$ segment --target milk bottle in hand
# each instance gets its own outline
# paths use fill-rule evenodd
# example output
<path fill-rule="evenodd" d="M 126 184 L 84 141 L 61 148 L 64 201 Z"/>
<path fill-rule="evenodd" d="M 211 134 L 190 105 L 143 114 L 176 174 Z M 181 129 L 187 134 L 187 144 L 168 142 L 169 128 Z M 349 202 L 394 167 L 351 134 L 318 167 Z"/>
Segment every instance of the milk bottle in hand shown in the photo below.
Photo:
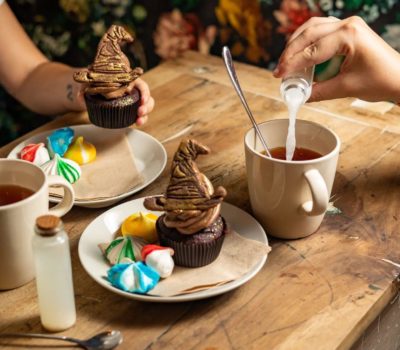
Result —
<path fill-rule="evenodd" d="M 295 124 L 298 110 L 308 99 L 311 94 L 312 84 L 315 66 L 313 66 L 300 71 L 292 73 L 284 78 L 281 83 L 280 91 L 283 99 L 288 108 L 289 116 L 289 124 L 286 145 L 286 160 L 292 160 L 296 145 L 295 132 Z"/>

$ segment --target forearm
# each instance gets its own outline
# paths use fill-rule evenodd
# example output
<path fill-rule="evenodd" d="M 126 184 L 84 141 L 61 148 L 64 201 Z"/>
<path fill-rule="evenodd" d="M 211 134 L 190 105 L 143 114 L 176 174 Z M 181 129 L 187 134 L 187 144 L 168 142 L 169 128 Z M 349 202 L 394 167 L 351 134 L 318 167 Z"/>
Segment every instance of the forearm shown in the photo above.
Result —
<path fill-rule="evenodd" d="M 74 68 L 68 66 L 60 63 L 52 62 L 46 62 L 41 64 L 28 74 L 24 80 L 11 92 L 14 97 L 26 106 L 37 113 L 49 115 L 60 114 L 70 111 L 83 111 L 85 107 L 81 100 L 77 98 L 80 87 L 80 85 L 73 80 L 73 76 Z"/>

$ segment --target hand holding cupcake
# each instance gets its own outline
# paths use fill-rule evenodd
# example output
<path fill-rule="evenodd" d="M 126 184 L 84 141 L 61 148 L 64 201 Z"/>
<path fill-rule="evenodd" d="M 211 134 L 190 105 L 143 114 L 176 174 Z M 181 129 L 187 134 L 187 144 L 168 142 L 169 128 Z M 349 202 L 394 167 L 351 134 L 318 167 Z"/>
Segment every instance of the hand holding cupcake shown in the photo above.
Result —
<path fill-rule="evenodd" d="M 88 111 L 89 117 L 92 123 L 98 126 L 108 128 L 123 128 L 129 126 L 135 122 L 139 125 L 145 123 L 145 116 L 154 108 L 154 101 L 150 94 L 147 84 L 142 80 L 138 79 L 143 72 L 141 68 L 137 67 L 132 70 L 128 59 L 121 49 L 120 45 L 124 42 L 133 42 L 133 37 L 120 26 L 114 25 L 109 28 L 99 43 L 94 63 L 86 69 L 80 70 L 74 74 L 74 79 L 83 84 L 84 97 Z"/>

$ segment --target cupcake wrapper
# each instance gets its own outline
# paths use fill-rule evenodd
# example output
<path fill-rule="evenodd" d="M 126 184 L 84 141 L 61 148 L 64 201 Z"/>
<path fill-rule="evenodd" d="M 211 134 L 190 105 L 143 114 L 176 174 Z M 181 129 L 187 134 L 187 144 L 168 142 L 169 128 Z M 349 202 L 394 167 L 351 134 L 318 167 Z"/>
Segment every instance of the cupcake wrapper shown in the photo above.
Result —
<path fill-rule="evenodd" d="M 85 96 L 85 99 L 88 113 L 91 123 L 100 127 L 113 129 L 116 128 L 122 128 L 127 127 L 135 123 L 137 116 L 137 111 L 140 105 L 140 96 L 138 101 L 134 103 L 123 105 L 116 105 L 113 103 L 108 104 L 104 103 L 98 103 L 89 97 Z"/>
<path fill-rule="evenodd" d="M 207 265 L 214 261 L 218 256 L 221 250 L 222 245 L 225 237 L 225 233 L 218 238 L 213 241 L 208 243 L 196 244 L 190 244 L 178 242 L 172 240 L 165 237 L 160 237 L 160 245 L 170 247 L 174 249 L 174 253 L 173 258 L 176 265 L 185 267 L 189 267 L 193 268 Z"/>

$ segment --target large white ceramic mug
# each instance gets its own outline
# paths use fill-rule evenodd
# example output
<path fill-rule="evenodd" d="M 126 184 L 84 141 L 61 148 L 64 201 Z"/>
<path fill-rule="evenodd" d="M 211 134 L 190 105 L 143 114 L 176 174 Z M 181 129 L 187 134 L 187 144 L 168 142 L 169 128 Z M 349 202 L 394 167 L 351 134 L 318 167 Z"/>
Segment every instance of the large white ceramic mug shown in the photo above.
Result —
<path fill-rule="evenodd" d="M 37 217 L 48 212 L 58 216 L 62 216 L 70 210 L 73 205 L 74 197 L 74 193 L 71 185 L 63 178 L 59 176 L 47 176 L 40 168 L 33 164 L 22 160 L 0 159 L 0 185 L 15 185 L 27 188 L 33 191 L 32 195 L 24 199 L 14 203 L 0 206 L 0 289 L 10 289 L 18 287 L 28 282 L 34 278 L 34 269 L 31 242 L 34 231 L 34 224 Z M 61 202 L 49 210 L 49 186 L 62 186 L 64 189 L 64 196 Z"/>
<path fill-rule="evenodd" d="M 319 153 L 323 156 L 317 159 L 302 161 L 290 161 L 275 159 L 260 153 L 263 148 L 253 129 L 249 130 L 245 136 L 246 169 L 251 206 L 254 214 L 269 234 L 279 238 L 290 239 L 301 238 L 309 235 L 316 231 L 321 224 L 328 205 L 336 170 L 340 146 L 340 140 L 335 133 L 323 126 L 313 122 L 302 120 L 296 120 L 296 146 L 306 148 Z M 288 129 L 288 119 L 277 119 L 268 121 L 259 125 L 260 130 L 267 142 L 270 149 L 285 146 Z"/>

